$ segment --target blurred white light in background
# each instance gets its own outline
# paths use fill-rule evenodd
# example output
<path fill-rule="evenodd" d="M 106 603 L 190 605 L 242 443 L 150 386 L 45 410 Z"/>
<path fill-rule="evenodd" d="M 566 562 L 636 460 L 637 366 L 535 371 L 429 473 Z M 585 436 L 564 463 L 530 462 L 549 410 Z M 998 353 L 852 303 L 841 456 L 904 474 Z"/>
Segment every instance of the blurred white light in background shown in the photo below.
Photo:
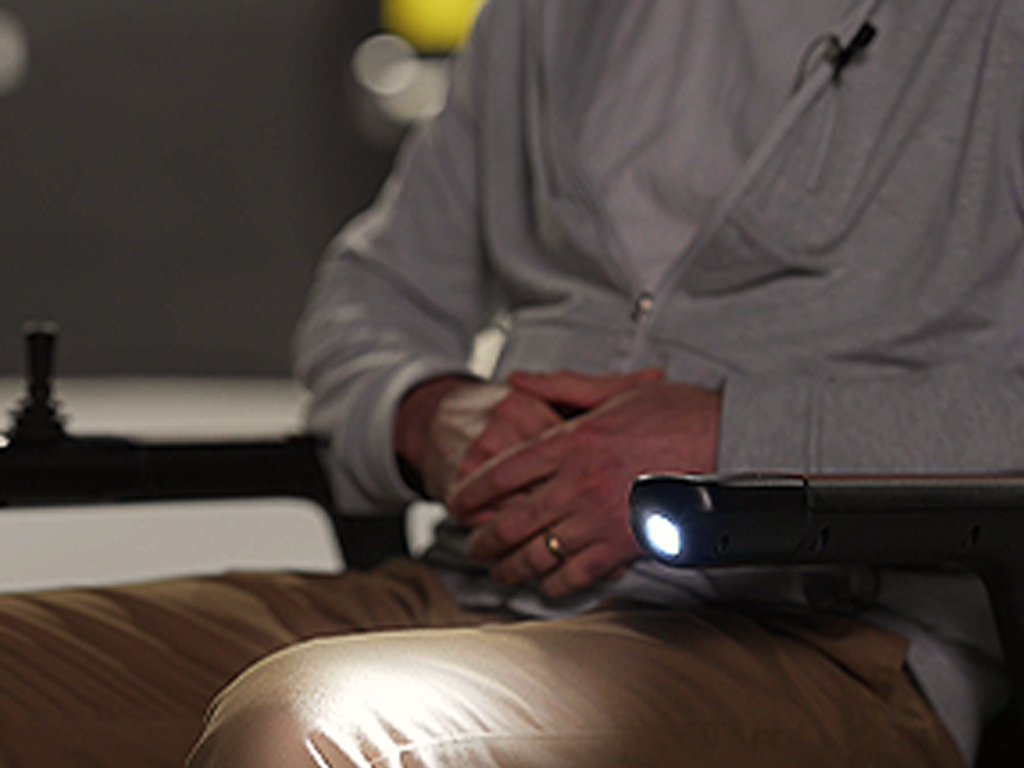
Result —
<path fill-rule="evenodd" d="M 379 34 L 367 39 L 355 51 L 351 65 L 354 78 L 362 90 L 372 101 L 375 112 L 385 121 L 403 127 L 432 118 L 440 112 L 446 100 L 449 82 L 449 61 L 445 58 L 422 58 L 413 46 L 404 38 L 391 34 Z"/>
<path fill-rule="evenodd" d="M 0 9 L 0 97 L 9 94 L 19 87 L 25 80 L 28 74 L 29 50 L 27 33 L 24 27 L 14 15 L 9 12 Z"/>
<path fill-rule="evenodd" d="M 380 96 L 389 96 L 402 92 L 414 84 L 416 77 L 417 54 L 415 48 L 403 38 L 396 35 L 381 34 L 369 38 L 358 47 L 353 58 L 353 71 L 358 82 L 367 90 Z"/>

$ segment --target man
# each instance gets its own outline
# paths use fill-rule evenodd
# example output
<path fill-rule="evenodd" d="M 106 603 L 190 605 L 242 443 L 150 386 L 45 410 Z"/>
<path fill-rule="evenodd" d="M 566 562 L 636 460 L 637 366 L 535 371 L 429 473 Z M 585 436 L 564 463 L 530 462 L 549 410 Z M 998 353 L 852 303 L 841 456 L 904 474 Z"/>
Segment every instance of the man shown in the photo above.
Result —
<path fill-rule="evenodd" d="M 421 492 L 444 501 L 453 518 L 426 557 L 425 593 L 442 584 L 467 628 L 391 634 L 323 641 L 276 656 L 243 676 L 218 702 L 195 765 L 952 765 L 971 761 L 983 719 L 1005 699 L 991 622 L 977 583 L 947 574 L 759 570 L 714 574 L 669 572 L 642 561 L 628 530 L 624 500 L 631 479 L 645 471 L 1001 471 L 1023 465 L 1020 295 L 1024 249 L 1024 5 L 1010 1 L 622 3 L 497 1 L 485 9 L 444 114 L 415 138 L 376 207 L 345 231 L 323 265 L 299 339 L 299 366 L 316 396 L 310 422 L 332 439 L 331 464 L 339 500 L 366 513 L 403 505 Z M 474 381 L 464 364 L 474 335 L 496 312 L 508 333 L 494 382 Z"/>
<path fill-rule="evenodd" d="M 17 611 L 23 624 L 72 602 L 75 625 L 101 625 L 87 645 L 116 706 L 66 703 L 71 680 L 21 686 L 15 722 L 51 733 L 80 708 L 118 733 L 79 729 L 76 750 L 123 738 L 118 764 L 143 764 L 159 733 L 177 744 L 209 685 L 271 649 L 320 635 L 253 666 L 221 694 L 191 758 L 192 766 L 561 765 L 957 766 L 971 762 L 983 720 L 1004 703 L 1006 692 L 989 611 L 975 581 L 948 574 L 847 570 L 750 569 L 717 573 L 671 571 L 641 559 L 626 525 L 625 493 L 636 474 L 648 471 L 999 471 L 1024 467 L 1020 280 L 1024 263 L 1024 4 L 1008 0 L 691 1 L 493 0 L 456 72 L 448 108 L 410 142 L 376 206 L 343 232 L 324 262 L 299 334 L 298 365 L 314 394 L 310 425 L 331 440 L 329 463 L 340 505 L 368 515 L 401 507 L 421 494 L 444 501 L 451 513 L 426 557 L 338 577 L 240 576 L 35 599 Z M 465 362 L 477 331 L 496 320 L 507 335 L 493 380 L 475 380 Z M 40 765 L 53 738 L 18 747 Z M 136 625 L 160 652 L 142 659 Z M 137 710 L 153 720 L 124 727 Z"/>

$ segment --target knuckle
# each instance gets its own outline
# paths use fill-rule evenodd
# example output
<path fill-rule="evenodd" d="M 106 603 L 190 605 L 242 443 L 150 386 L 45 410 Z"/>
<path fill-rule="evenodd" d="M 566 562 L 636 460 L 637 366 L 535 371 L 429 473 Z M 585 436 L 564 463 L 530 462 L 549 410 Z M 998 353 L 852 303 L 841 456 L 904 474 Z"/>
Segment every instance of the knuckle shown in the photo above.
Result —
<path fill-rule="evenodd" d="M 525 509 L 522 516 L 518 533 L 524 537 L 531 535 L 536 535 L 550 527 L 556 518 L 552 514 L 553 511 L 557 513 L 558 509 L 546 504 L 543 507 L 531 506 Z"/>
<path fill-rule="evenodd" d="M 524 581 L 528 576 L 529 563 L 523 561 L 519 558 L 509 558 L 501 567 L 498 573 L 500 580 L 509 583 L 518 583 Z"/>
<path fill-rule="evenodd" d="M 562 589 L 566 592 L 575 592 L 589 587 L 594 582 L 588 578 L 587 571 L 580 566 L 575 567 L 567 567 L 563 569 L 561 584 Z"/>
<path fill-rule="evenodd" d="M 493 406 L 491 413 L 493 418 L 508 420 L 519 407 L 524 399 L 523 395 L 515 390 L 511 390 Z"/>
<path fill-rule="evenodd" d="M 504 446 L 504 440 L 497 430 L 489 427 L 482 432 L 471 445 L 467 455 L 472 455 L 480 457 L 489 457 L 499 452 Z"/>
<path fill-rule="evenodd" d="M 553 555 L 542 546 L 536 547 L 528 547 L 526 553 L 526 561 L 531 573 L 542 573 L 549 569 Z"/>
<path fill-rule="evenodd" d="M 573 589 L 582 589 L 589 586 L 603 576 L 607 569 L 602 562 L 591 554 L 588 556 L 579 558 L 574 564 L 574 568 L 570 570 L 566 574 L 570 584 Z"/>
<path fill-rule="evenodd" d="M 502 547 L 508 547 L 516 541 L 520 531 L 521 525 L 518 519 L 518 515 L 510 514 L 510 510 L 505 510 L 495 521 L 492 528 L 492 534 L 495 541 Z"/>

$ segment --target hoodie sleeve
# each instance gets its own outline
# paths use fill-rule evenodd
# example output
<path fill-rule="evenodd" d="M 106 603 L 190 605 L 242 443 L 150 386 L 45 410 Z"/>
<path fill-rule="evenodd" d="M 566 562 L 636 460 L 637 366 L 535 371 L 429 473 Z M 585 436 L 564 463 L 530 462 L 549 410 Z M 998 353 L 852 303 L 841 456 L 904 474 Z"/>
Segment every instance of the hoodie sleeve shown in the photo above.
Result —
<path fill-rule="evenodd" d="M 487 8 L 481 13 L 473 39 L 455 68 L 447 106 L 439 117 L 410 137 L 400 154 L 394 171 L 373 207 L 348 225 L 328 248 L 295 336 L 295 363 L 298 376 L 314 395 L 308 416 L 309 429 L 330 442 L 327 461 L 339 507 L 356 514 L 395 510 L 415 497 L 400 477 L 391 442 L 393 419 L 400 399 L 415 383 L 447 373 L 464 372 L 475 334 L 489 317 L 488 274 L 479 232 L 476 154 L 477 101 L 480 80 L 486 76 L 485 40 L 493 26 Z"/>

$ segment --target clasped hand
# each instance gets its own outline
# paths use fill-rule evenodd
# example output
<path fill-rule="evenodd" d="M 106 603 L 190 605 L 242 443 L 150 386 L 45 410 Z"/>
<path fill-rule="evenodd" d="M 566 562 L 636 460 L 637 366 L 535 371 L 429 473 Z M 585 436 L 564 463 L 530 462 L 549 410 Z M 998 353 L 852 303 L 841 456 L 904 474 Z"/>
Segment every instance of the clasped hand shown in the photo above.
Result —
<path fill-rule="evenodd" d="M 647 472 L 713 472 L 717 450 L 720 397 L 717 392 L 687 384 L 665 381 L 659 370 L 647 369 L 627 374 L 592 375 L 566 371 L 539 374 L 511 373 L 504 385 L 448 378 L 425 384 L 404 401 L 397 423 L 409 425 L 429 412 L 416 441 L 396 430 L 396 449 L 420 470 L 428 492 L 445 502 L 451 513 L 474 529 L 471 538 L 471 555 L 490 564 L 492 577 L 510 584 L 537 579 L 541 590 L 552 597 L 563 596 L 620 573 L 640 552 L 628 524 L 627 494 L 635 476 Z"/>

